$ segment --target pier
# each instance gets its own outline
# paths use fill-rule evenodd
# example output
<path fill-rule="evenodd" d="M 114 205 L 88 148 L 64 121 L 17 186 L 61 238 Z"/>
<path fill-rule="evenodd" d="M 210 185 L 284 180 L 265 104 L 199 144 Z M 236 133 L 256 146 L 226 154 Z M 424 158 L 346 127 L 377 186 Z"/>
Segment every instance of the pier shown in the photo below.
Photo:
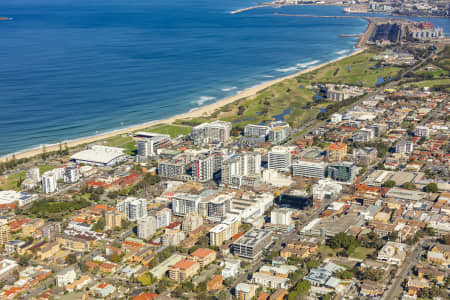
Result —
<path fill-rule="evenodd" d="M 236 10 L 229 12 L 232 14 L 236 14 L 251 10 L 264 7 L 273 7 L 275 6 L 269 3 L 261 3 L 261 4 L 254 6 L 249 7 Z"/>

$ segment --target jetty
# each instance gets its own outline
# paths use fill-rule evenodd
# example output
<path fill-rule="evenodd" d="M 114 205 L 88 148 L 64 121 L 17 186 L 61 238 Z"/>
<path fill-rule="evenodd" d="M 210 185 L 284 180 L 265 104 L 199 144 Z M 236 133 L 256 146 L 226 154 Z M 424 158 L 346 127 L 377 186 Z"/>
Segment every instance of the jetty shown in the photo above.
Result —
<path fill-rule="evenodd" d="M 276 7 L 276 6 L 270 3 L 261 3 L 258 5 L 249 7 L 236 10 L 229 12 L 232 14 L 236 14 L 251 10 L 264 7 Z"/>
<path fill-rule="evenodd" d="M 298 14 L 288 14 L 274 13 L 274 15 L 281 16 L 294 17 L 313 18 L 336 18 L 338 19 L 343 18 L 341 19 L 348 18 L 361 18 L 361 16 L 324 16 L 316 15 Z"/>

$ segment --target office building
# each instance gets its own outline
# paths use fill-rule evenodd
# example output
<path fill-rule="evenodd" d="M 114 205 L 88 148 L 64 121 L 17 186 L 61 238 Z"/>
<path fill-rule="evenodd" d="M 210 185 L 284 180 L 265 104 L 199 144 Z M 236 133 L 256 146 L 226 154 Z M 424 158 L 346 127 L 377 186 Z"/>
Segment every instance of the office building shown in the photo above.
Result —
<path fill-rule="evenodd" d="M 270 129 L 268 126 L 256 125 L 250 124 L 244 127 L 244 136 L 247 137 L 266 137 L 269 133 Z"/>
<path fill-rule="evenodd" d="M 428 137 L 429 135 L 429 128 L 425 126 L 416 126 L 415 131 L 415 136 L 420 137 Z"/>
<path fill-rule="evenodd" d="M 210 123 L 203 123 L 199 125 L 194 127 L 192 132 L 191 137 L 195 145 L 215 144 L 228 142 L 230 139 L 230 133 L 233 125 L 229 122 L 219 121 L 215 121 Z"/>
<path fill-rule="evenodd" d="M 117 227 L 121 227 L 122 223 L 122 214 L 116 209 L 109 211 L 105 211 L 105 229 L 113 229 Z"/>
<path fill-rule="evenodd" d="M 292 211 L 291 209 L 283 208 L 277 208 L 279 209 L 274 209 L 271 211 L 271 215 L 270 222 L 273 224 L 285 225 L 289 226 L 293 224 L 292 217 Z"/>
<path fill-rule="evenodd" d="M 192 212 L 198 212 L 198 209 L 201 198 L 199 195 L 196 195 L 184 193 L 179 193 L 174 195 L 172 202 L 172 210 L 174 215 L 179 216 L 184 216 Z"/>
<path fill-rule="evenodd" d="M 233 156 L 223 161 L 222 167 L 221 178 L 222 184 L 226 186 L 235 187 L 239 188 L 244 182 L 248 182 L 247 177 L 254 177 L 256 181 L 261 175 L 261 153 L 242 153 Z"/>
<path fill-rule="evenodd" d="M 321 179 L 326 177 L 327 175 L 327 163 L 323 162 L 298 161 L 292 165 L 292 172 L 293 176 L 300 176 L 312 178 L 319 178 Z"/>
<path fill-rule="evenodd" d="M 290 170 L 291 162 L 291 153 L 288 147 L 278 146 L 274 146 L 271 150 L 268 155 L 268 168 L 271 169 L 283 172 L 285 171 L 289 171 Z"/>
<path fill-rule="evenodd" d="M 170 267 L 169 272 L 169 278 L 172 280 L 179 282 L 183 282 L 187 280 L 189 278 L 194 276 L 200 269 L 200 264 L 192 260 L 188 260 L 184 259 Z"/>
<path fill-rule="evenodd" d="M 159 160 L 158 163 L 158 173 L 160 177 L 164 177 L 165 178 L 170 177 L 174 177 L 179 176 L 185 174 L 185 165 L 184 161 L 170 159 L 168 160 Z"/>
<path fill-rule="evenodd" d="M 328 176 L 332 179 L 336 181 L 345 182 L 351 182 L 355 180 L 357 173 L 357 169 L 356 165 L 352 162 L 335 162 L 328 165 Z"/>
<path fill-rule="evenodd" d="M 197 156 L 193 159 L 192 166 L 192 180 L 200 182 L 206 182 L 212 180 L 214 175 L 214 161 L 213 156 L 212 156 L 208 154 L 204 153 Z"/>
<path fill-rule="evenodd" d="M 340 161 L 344 160 L 347 154 L 347 144 L 339 142 L 331 144 L 327 148 L 327 157 L 328 161 L 332 162 L 335 161 Z"/>
<path fill-rule="evenodd" d="M 148 239 L 151 237 L 155 234 L 157 229 L 156 224 L 156 217 L 152 216 L 147 216 L 137 221 L 137 229 L 138 237 L 142 239 Z"/>
<path fill-rule="evenodd" d="M 128 197 L 128 198 L 117 204 L 117 208 L 119 212 L 124 213 L 126 217 L 129 221 L 136 221 L 143 218 L 147 216 L 147 200 L 143 198 Z"/>
<path fill-rule="evenodd" d="M 414 149 L 414 145 L 412 141 L 399 141 L 396 145 L 396 152 L 401 154 L 405 154 L 412 153 Z"/>
<path fill-rule="evenodd" d="M 51 171 L 48 171 L 43 174 L 41 179 L 42 183 L 42 189 L 45 194 L 47 194 L 55 192 L 57 189 L 57 176 L 55 172 Z"/>
<path fill-rule="evenodd" d="M 183 220 L 182 225 L 182 230 L 186 235 L 190 235 L 188 234 L 193 231 L 199 227 L 203 224 L 203 219 L 201 216 L 194 212 L 190 212 L 192 213 L 187 214 Z"/>
<path fill-rule="evenodd" d="M 274 144 L 278 144 L 284 141 L 288 138 L 289 133 L 289 129 L 290 127 L 288 123 L 281 121 L 275 121 L 271 123 L 270 122 L 269 127 L 270 130 L 268 136 L 268 141 Z"/>
<path fill-rule="evenodd" d="M 264 249 L 270 246 L 272 242 L 272 232 L 264 230 L 258 229 L 253 229 L 248 231 L 241 237 L 231 244 L 231 251 L 234 255 L 254 260 L 262 255 Z"/>

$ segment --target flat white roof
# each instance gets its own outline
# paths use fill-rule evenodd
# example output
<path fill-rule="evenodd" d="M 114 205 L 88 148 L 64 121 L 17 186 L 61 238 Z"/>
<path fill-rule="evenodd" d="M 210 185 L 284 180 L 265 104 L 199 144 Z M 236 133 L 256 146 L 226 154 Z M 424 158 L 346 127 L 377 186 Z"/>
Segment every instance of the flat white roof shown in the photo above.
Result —
<path fill-rule="evenodd" d="M 107 164 L 113 160 L 125 155 L 124 153 L 108 151 L 104 151 L 88 149 L 77 153 L 72 156 L 71 159 L 74 160 L 86 161 L 90 162 L 103 164 Z"/>

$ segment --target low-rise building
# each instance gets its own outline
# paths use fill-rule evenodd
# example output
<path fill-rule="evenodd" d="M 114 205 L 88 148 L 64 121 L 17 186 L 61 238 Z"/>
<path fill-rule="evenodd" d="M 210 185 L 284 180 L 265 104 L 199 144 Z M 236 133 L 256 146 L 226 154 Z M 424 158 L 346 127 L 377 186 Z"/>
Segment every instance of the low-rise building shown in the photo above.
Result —
<path fill-rule="evenodd" d="M 190 259 L 199 263 L 201 267 L 204 267 L 216 260 L 216 252 L 213 250 L 205 248 L 200 248 L 196 250 L 190 255 Z"/>
<path fill-rule="evenodd" d="M 183 282 L 189 278 L 195 275 L 200 269 L 200 264 L 196 262 L 196 261 L 183 259 L 172 266 L 170 267 L 169 272 L 169 278 L 172 280 L 179 282 Z"/>
<path fill-rule="evenodd" d="M 255 259 L 261 256 L 264 249 L 268 247 L 272 242 L 272 233 L 269 231 L 258 229 L 252 229 L 244 234 L 244 235 L 232 243 L 231 248 L 232 253 L 238 256 L 250 259 Z"/>
<path fill-rule="evenodd" d="M 77 276 L 76 272 L 75 272 L 74 268 L 69 268 L 61 271 L 56 274 L 56 286 L 59 287 L 64 287 L 74 282 Z"/>

